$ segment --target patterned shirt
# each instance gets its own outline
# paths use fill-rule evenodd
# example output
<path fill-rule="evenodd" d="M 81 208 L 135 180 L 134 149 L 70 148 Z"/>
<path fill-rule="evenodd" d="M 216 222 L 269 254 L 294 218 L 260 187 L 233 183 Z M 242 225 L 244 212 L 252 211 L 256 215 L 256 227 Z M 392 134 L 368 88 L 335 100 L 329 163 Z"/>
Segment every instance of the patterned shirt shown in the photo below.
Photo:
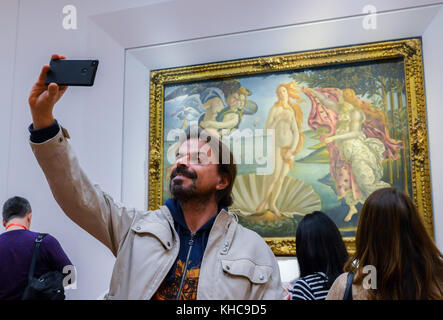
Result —
<path fill-rule="evenodd" d="M 288 289 L 289 296 L 291 300 L 324 300 L 327 295 L 329 290 L 328 283 L 328 278 L 324 273 L 320 272 L 316 272 L 316 273 L 303 277 L 294 282 L 293 287 Z"/>
<path fill-rule="evenodd" d="M 197 297 L 197 291 L 201 264 L 206 247 L 210 231 L 217 215 L 212 218 L 193 235 L 188 228 L 180 204 L 176 199 L 168 199 L 165 204 L 172 214 L 174 221 L 174 226 L 180 238 L 180 246 L 179 253 L 174 264 L 151 300 L 175 300 L 180 290 L 179 300 L 195 300 Z"/>

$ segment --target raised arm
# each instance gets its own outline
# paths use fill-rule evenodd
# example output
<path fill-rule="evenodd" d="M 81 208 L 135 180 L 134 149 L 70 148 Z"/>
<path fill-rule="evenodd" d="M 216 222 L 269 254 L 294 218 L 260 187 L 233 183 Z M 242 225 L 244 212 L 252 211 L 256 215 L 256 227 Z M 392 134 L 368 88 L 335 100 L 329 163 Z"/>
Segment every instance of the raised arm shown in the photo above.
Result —
<path fill-rule="evenodd" d="M 48 87 L 43 84 L 50 66 L 44 66 L 38 79 L 31 90 L 29 101 L 33 122 L 30 130 L 45 131 L 55 127 L 55 135 L 44 141 L 33 141 L 32 133 L 30 143 L 37 160 L 45 175 L 55 199 L 67 216 L 77 224 L 104 244 L 116 255 L 120 244 L 122 240 L 128 232 L 134 218 L 137 213 L 134 209 L 128 209 L 117 203 L 108 195 L 101 190 L 98 185 L 92 184 L 80 166 L 78 161 L 67 140 L 67 135 L 57 124 L 54 119 L 53 112 L 54 105 L 62 96 L 67 88 L 51 83 Z M 63 56 L 53 55 L 52 59 L 64 58 Z"/>
<path fill-rule="evenodd" d="M 309 88 L 305 88 L 305 90 L 313 95 L 319 99 L 320 103 L 329 108 L 337 112 L 338 112 L 337 108 L 337 104 L 332 101 L 331 100 L 326 98 L 322 93 L 316 91 L 316 90 Z"/>

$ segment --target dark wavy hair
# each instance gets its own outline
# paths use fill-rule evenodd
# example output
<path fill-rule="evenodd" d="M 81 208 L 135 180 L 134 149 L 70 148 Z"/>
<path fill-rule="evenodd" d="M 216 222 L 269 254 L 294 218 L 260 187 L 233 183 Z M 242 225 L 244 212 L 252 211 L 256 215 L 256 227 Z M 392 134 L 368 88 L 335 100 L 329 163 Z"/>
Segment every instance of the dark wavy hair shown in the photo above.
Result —
<path fill-rule="evenodd" d="M 433 240 L 427 231 L 415 206 L 409 197 L 403 192 L 394 188 L 384 188 L 375 191 L 367 198 L 362 208 L 356 234 L 356 251 L 354 255 L 345 266 L 345 271 L 355 273 L 354 283 L 360 284 L 365 276 L 363 269 L 367 264 L 375 267 L 377 272 L 377 289 L 368 289 L 368 299 L 380 299 L 384 300 L 391 299 L 443 299 L 443 256 L 436 246 Z M 357 265 L 352 261 L 358 261 Z"/>
<path fill-rule="evenodd" d="M 318 272 L 324 272 L 328 278 L 328 288 L 330 288 L 337 277 L 343 272 L 343 268 L 348 258 L 348 254 L 340 233 L 334 222 L 324 213 L 320 211 L 315 211 L 305 216 L 299 224 L 296 233 L 296 254 L 300 269 L 300 276 L 303 277 Z"/>

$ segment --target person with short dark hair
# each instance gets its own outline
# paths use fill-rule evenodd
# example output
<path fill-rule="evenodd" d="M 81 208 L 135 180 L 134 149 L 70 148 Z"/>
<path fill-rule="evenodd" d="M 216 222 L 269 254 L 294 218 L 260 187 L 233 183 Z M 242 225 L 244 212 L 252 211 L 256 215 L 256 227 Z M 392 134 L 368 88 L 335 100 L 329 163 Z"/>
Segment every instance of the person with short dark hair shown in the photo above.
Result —
<path fill-rule="evenodd" d="M 356 252 L 348 261 L 344 268 L 345 272 L 337 278 L 330 290 L 327 300 L 443 300 L 443 256 L 427 231 L 415 206 L 409 197 L 403 192 L 395 188 L 384 188 L 375 191 L 367 198 L 362 208 L 356 234 Z M 345 294 L 348 283 L 352 290 L 347 296 Z"/>
<path fill-rule="evenodd" d="M 301 221 L 296 232 L 296 253 L 300 270 L 300 277 L 288 291 L 291 300 L 323 300 L 325 299 L 332 284 L 339 275 L 343 272 L 343 268 L 348 256 L 345 246 L 340 233 L 334 222 L 324 213 L 320 211 L 316 211 L 305 216 Z"/>
<path fill-rule="evenodd" d="M 156 210 L 137 210 L 120 205 L 97 185 L 92 184 L 82 169 L 67 139 L 69 137 L 54 119 L 53 110 L 55 104 L 68 88 L 52 83 L 46 86 L 44 80 L 50 66 L 44 66 L 38 80 L 33 86 L 29 98 L 33 123 L 30 127 L 30 145 L 45 175 L 55 199 L 66 214 L 76 223 L 108 247 L 116 257 L 116 261 L 107 299 L 190 299 L 281 299 L 282 291 L 278 263 L 273 253 L 262 237 L 238 224 L 238 217 L 226 208 L 232 204 L 231 191 L 236 177 L 236 167 L 232 154 L 217 137 L 203 134 L 201 130 L 195 135 L 186 136 L 180 143 L 170 177 L 170 192 L 174 196 Z M 51 59 L 63 59 L 63 56 L 53 55 Z"/>
<path fill-rule="evenodd" d="M 28 274 L 34 249 L 36 239 L 39 233 L 30 231 L 32 212 L 31 205 L 27 199 L 16 196 L 9 199 L 4 203 L 2 212 L 3 220 L 3 225 L 6 231 L 0 235 L 0 300 L 20 300 L 28 283 Z M 38 278 L 45 273 L 52 271 L 58 271 L 63 272 L 64 267 L 72 264 L 57 240 L 52 236 L 48 234 L 42 241 L 40 251 L 40 258 L 36 265 L 34 277 Z"/>
<path fill-rule="evenodd" d="M 12 223 L 17 222 L 16 220 L 20 219 L 27 218 L 26 222 L 30 224 L 31 214 L 32 216 L 32 210 L 29 202 L 24 198 L 16 196 L 9 199 L 4 203 L 3 208 L 3 213 L 2 211 L 4 225 L 6 228 L 5 223 L 14 219 Z M 17 225 L 13 226 L 17 227 Z"/>

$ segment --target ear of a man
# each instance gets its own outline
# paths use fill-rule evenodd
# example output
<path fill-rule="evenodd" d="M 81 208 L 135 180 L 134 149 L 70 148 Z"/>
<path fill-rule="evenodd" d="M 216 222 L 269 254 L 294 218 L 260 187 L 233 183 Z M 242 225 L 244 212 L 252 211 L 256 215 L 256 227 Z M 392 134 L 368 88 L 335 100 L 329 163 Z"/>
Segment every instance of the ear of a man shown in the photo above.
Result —
<path fill-rule="evenodd" d="M 222 190 L 228 187 L 228 186 L 230 182 L 228 175 L 224 174 L 220 176 L 219 182 L 216 187 L 216 190 Z"/>
<path fill-rule="evenodd" d="M 27 216 L 27 221 L 29 225 L 31 224 L 32 214 L 32 212 L 29 212 Z"/>

